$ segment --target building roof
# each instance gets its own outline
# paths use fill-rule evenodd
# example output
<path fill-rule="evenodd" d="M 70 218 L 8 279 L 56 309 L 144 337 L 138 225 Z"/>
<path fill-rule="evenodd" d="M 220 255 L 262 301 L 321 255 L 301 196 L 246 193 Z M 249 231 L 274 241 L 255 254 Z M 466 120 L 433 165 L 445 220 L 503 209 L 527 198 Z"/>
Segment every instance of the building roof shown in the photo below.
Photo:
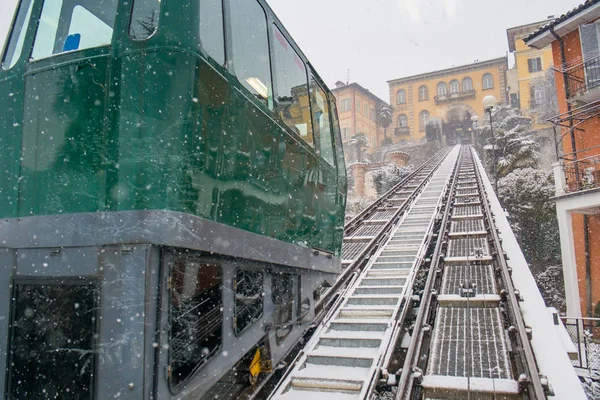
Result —
<path fill-rule="evenodd" d="M 524 39 L 527 45 L 537 48 L 542 48 L 548 45 L 555 39 L 550 30 L 556 31 L 559 36 L 570 32 L 582 24 L 600 18 L 600 0 L 586 0 L 585 2 L 539 28 Z M 577 17 L 585 17 L 580 19 Z"/>
<path fill-rule="evenodd" d="M 382 102 L 388 104 L 387 102 L 381 99 L 367 89 L 363 87 L 359 84 L 355 82 L 348 84 L 343 84 L 342 82 L 338 81 L 335 88 L 331 89 L 331 91 L 335 96 L 339 92 L 346 89 L 354 89 L 371 98 L 377 103 Z"/>
<path fill-rule="evenodd" d="M 391 80 L 387 81 L 388 84 L 392 84 L 405 83 L 411 81 L 417 81 L 455 74 L 458 73 L 481 69 L 493 66 L 500 64 L 504 65 L 507 70 L 508 66 L 508 61 L 506 57 L 502 57 L 493 59 L 464 65 L 420 74 Z"/>
<path fill-rule="evenodd" d="M 509 47 L 509 52 L 515 52 L 516 50 L 515 40 L 517 36 L 522 36 L 530 34 L 538 29 L 554 20 L 553 17 L 549 17 L 549 19 L 515 27 L 507 29 L 507 36 Z"/>

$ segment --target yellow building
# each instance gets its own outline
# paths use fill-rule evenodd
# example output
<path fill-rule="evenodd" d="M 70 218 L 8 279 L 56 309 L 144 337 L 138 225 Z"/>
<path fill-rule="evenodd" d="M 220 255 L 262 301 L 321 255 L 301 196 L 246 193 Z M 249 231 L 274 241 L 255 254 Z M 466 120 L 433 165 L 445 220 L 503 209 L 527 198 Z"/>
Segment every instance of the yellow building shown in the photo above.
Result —
<path fill-rule="evenodd" d="M 510 51 L 514 54 L 515 60 L 515 67 L 517 72 L 518 88 L 518 95 L 511 92 L 511 103 L 514 107 L 519 109 L 526 115 L 531 115 L 536 123 L 534 125 L 534 130 L 542 129 L 550 127 L 549 123 L 542 122 L 541 124 L 537 122 L 537 115 L 532 110 L 539 106 L 547 94 L 543 81 L 546 73 L 553 65 L 553 58 L 551 46 L 547 46 L 541 49 L 537 49 L 527 46 L 522 39 L 532 33 L 542 26 L 552 21 L 554 19 L 549 19 L 530 24 L 507 29 L 507 37 Z"/>
<path fill-rule="evenodd" d="M 455 135 L 466 136 L 472 125 L 471 116 L 483 116 L 483 108 L 482 101 L 485 96 L 492 95 L 500 102 L 507 102 L 506 81 L 507 59 L 503 57 L 494 59 L 388 81 L 390 93 L 390 101 L 394 108 L 393 133 L 390 135 L 396 143 L 401 141 L 420 142 L 425 139 L 425 124 L 431 117 L 436 117 L 443 121 L 444 135 L 449 138 Z"/>
<path fill-rule="evenodd" d="M 335 88 L 331 90 L 336 98 L 339 120 L 343 143 L 345 144 L 355 135 L 359 133 L 364 133 L 367 137 L 369 141 L 369 146 L 366 153 L 372 154 L 381 146 L 384 139 L 384 135 L 383 128 L 377 125 L 376 112 L 380 103 L 388 104 L 387 103 L 357 83 L 345 84 L 338 81 Z M 346 150 L 348 160 L 352 159 L 351 154 Z"/>

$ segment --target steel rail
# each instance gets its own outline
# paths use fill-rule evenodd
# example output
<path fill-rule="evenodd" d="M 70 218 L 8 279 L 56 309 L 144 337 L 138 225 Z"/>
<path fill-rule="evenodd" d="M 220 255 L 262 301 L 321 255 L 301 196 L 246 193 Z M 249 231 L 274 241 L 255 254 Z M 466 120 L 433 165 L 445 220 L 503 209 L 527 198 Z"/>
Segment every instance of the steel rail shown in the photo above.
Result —
<path fill-rule="evenodd" d="M 530 343 L 520 309 L 517 297 L 508 265 L 503 250 L 497 228 L 494 223 L 494 219 L 479 167 L 474 161 L 474 170 L 478 186 L 481 194 L 485 195 L 485 199 L 482 203 L 484 210 L 484 216 L 486 216 L 490 225 L 490 234 L 497 256 L 495 260 L 500 266 L 502 278 L 508 298 L 507 301 L 511 323 L 516 324 L 517 331 L 518 335 L 508 336 L 518 343 L 517 349 L 521 352 L 524 357 L 525 364 L 523 367 L 527 373 L 527 384 L 529 388 L 528 393 L 532 399 L 546 399 L 546 394 L 541 382 L 539 373 L 533 352 Z M 476 158 L 471 154 L 474 160 Z M 471 152 L 475 151 L 471 148 Z"/>
<path fill-rule="evenodd" d="M 445 242 L 445 236 L 449 230 L 447 227 L 449 224 L 451 205 L 451 201 L 447 201 L 442 213 L 442 219 L 436 244 L 431 260 L 429 271 L 419 308 L 419 311 L 415 320 L 412 338 L 406 354 L 400 378 L 398 384 L 395 400 L 401 400 L 413 390 L 407 390 L 412 385 L 414 368 L 417 366 L 424 335 L 426 333 L 424 329 L 425 323 L 429 318 L 434 307 L 431 306 L 434 294 L 433 288 L 435 281 L 441 277 L 441 271 L 437 271 Z M 460 161 L 464 150 L 461 146 L 461 150 L 455 164 L 451 183 L 448 187 L 446 193 L 446 198 L 454 192 L 458 178 L 460 166 Z"/>

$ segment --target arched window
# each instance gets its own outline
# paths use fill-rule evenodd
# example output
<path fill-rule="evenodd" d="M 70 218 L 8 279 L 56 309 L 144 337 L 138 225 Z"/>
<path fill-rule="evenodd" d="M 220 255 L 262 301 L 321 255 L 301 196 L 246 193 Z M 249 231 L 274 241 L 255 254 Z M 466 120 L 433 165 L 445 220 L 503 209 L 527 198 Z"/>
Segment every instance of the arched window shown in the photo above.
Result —
<path fill-rule="evenodd" d="M 407 120 L 407 116 L 404 114 L 400 114 L 397 119 L 397 127 L 402 128 L 403 128 L 408 126 Z"/>
<path fill-rule="evenodd" d="M 425 129 L 426 124 L 430 116 L 430 113 L 426 110 L 422 110 L 419 114 L 419 127 L 420 131 L 424 131 Z"/>
<path fill-rule="evenodd" d="M 451 80 L 449 84 L 450 89 L 450 93 L 458 93 L 460 90 L 460 86 L 458 80 Z"/>
<path fill-rule="evenodd" d="M 405 104 L 406 102 L 406 93 L 404 89 L 401 89 L 397 91 L 396 98 L 396 104 Z"/>
<path fill-rule="evenodd" d="M 462 82 L 462 88 L 463 92 L 467 92 L 473 90 L 473 83 L 471 78 L 469 77 L 465 77 Z"/>
<path fill-rule="evenodd" d="M 419 101 L 421 101 L 428 100 L 429 96 L 428 93 L 428 89 L 426 85 L 421 85 L 418 90 L 419 96 Z"/>
<path fill-rule="evenodd" d="M 447 86 L 445 82 L 439 82 L 437 86 L 437 92 L 438 96 L 443 96 L 447 94 Z"/>
<path fill-rule="evenodd" d="M 486 89 L 490 89 L 494 87 L 493 77 L 491 74 L 487 73 L 488 74 L 483 75 L 482 82 L 484 91 Z"/>

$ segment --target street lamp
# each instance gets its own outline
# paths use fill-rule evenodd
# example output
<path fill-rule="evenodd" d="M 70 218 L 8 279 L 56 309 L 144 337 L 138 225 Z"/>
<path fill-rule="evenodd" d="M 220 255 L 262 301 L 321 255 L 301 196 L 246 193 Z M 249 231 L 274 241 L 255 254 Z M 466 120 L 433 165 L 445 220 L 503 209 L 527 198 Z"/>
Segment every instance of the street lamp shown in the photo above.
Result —
<path fill-rule="evenodd" d="M 488 95 L 483 98 L 483 109 L 489 113 L 490 125 L 491 134 L 492 140 L 493 162 L 494 184 L 494 190 L 497 194 L 497 186 L 498 176 L 497 171 L 496 148 L 494 135 L 493 128 L 492 109 L 496 106 L 497 100 L 494 96 Z"/>

